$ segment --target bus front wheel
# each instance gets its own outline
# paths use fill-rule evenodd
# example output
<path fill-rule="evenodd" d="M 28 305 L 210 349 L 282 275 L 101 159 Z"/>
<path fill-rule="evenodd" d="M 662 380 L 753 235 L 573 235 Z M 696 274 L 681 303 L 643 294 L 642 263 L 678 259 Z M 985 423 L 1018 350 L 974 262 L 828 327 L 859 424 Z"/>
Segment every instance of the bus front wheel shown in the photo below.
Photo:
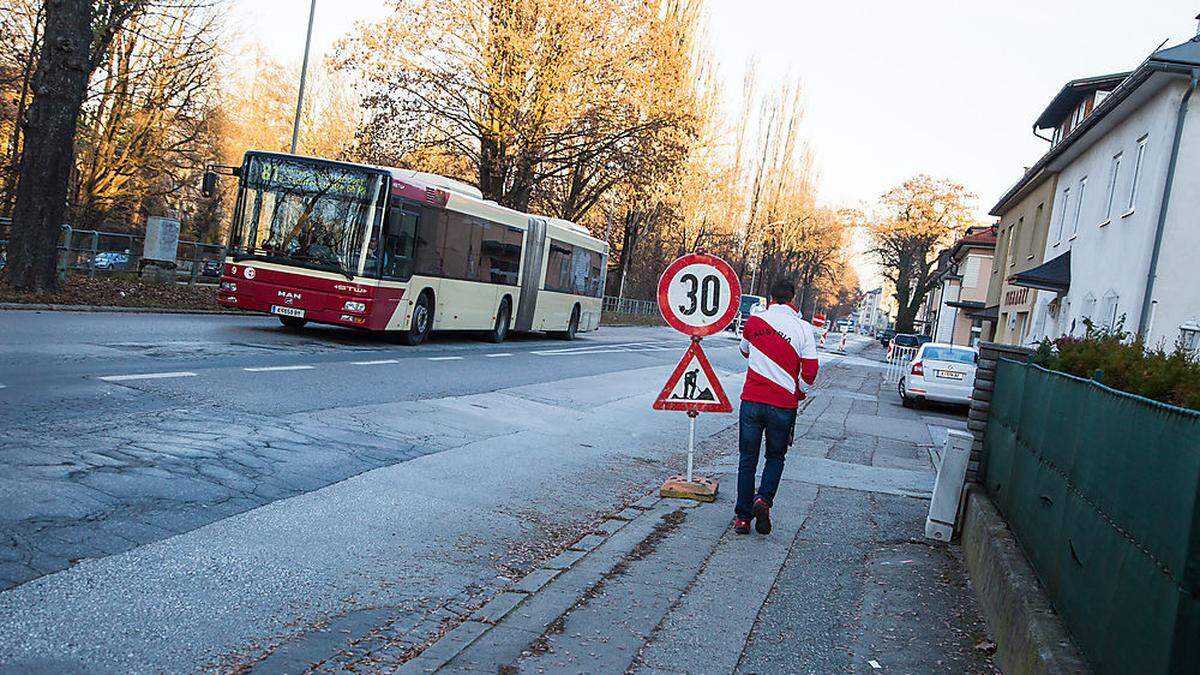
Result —
<path fill-rule="evenodd" d="M 408 346 L 417 346 L 424 342 L 430 333 L 433 322 L 433 305 L 431 295 L 423 292 L 418 299 L 413 310 L 410 329 L 404 333 L 403 340 Z"/>

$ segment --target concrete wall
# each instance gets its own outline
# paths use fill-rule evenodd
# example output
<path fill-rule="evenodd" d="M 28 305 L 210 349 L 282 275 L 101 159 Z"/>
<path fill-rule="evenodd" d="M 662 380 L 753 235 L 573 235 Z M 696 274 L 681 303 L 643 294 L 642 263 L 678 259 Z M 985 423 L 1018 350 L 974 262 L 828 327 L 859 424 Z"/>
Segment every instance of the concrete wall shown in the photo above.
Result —
<path fill-rule="evenodd" d="M 979 605 L 997 645 L 995 660 L 1001 671 L 1010 675 L 1053 673 L 1084 673 L 1090 670 L 1063 623 L 1054 610 L 1015 537 L 981 486 L 969 486 L 966 492 L 961 542 L 963 554 Z"/>

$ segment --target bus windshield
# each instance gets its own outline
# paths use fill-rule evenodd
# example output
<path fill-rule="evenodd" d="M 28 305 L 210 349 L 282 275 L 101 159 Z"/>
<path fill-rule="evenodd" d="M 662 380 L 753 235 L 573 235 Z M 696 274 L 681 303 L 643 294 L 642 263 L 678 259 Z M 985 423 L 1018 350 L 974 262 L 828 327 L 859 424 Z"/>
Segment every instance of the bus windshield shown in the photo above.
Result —
<path fill-rule="evenodd" d="M 281 156 L 250 154 L 244 164 L 238 206 L 231 234 L 231 253 L 237 258 L 259 257 L 288 264 L 340 272 L 350 277 L 358 272 L 364 249 L 364 239 L 376 217 L 384 177 L 378 173 L 354 167 Z"/>

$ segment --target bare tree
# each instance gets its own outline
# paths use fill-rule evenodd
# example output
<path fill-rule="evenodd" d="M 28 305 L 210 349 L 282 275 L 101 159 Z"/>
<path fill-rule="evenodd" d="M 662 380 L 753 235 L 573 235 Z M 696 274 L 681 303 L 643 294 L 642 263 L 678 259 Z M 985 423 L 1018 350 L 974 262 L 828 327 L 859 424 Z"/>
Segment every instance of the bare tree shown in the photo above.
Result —
<path fill-rule="evenodd" d="M 43 41 L 32 85 L 34 94 L 24 125 L 24 140 L 13 214 L 12 238 L 9 247 L 10 264 L 5 271 L 16 288 L 40 292 L 56 288 L 55 262 L 60 228 L 65 213 L 70 174 L 74 165 L 74 143 L 78 120 L 90 76 L 107 50 L 115 34 L 135 11 L 145 5 L 145 0 L 46 0 Z"/>

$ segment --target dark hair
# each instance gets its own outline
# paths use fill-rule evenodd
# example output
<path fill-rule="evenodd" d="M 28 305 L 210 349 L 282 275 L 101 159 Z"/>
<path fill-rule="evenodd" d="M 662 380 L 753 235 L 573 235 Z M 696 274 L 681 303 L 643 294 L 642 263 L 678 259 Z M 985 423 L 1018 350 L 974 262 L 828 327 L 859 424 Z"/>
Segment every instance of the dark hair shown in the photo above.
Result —
<path fill-rule="evenodd" d="M 778 279 L 772 283 L 770 290 L 770 297 L 773 302 L 780 303 L 787 303 L 791 302 L 795 295 L 795 287 L 793 283 L 786 279 Z"/>

